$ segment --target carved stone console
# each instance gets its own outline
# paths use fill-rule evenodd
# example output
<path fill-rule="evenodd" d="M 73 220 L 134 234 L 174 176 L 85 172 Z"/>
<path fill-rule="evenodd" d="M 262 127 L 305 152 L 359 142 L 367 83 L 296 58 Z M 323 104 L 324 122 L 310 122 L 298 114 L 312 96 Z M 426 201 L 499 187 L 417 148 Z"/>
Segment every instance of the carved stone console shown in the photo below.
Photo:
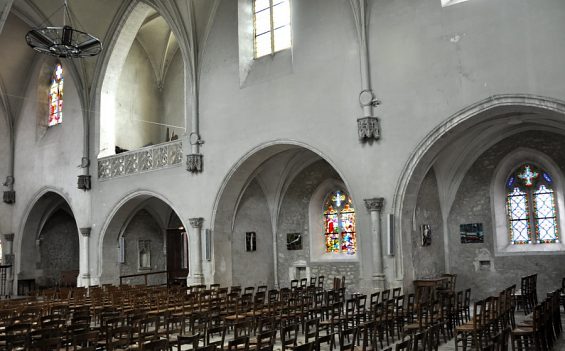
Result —
<path fill-rule="evenodd" d="M 377 117 L 363 117 L 357 119 L 358 129 L 358 136 L 361 141 L 378 140 L 380 137 L 380 131 L 379 122 Z"/>
<path fill-rule="evenodd" d="M 78 181 L 77 185 L 78 189 L 80 189 L 86 191 L 91 189 L 91 176 L 89 175 L 79 175 L 78 177 Z"/>
<path fill-rule="evenodd" d="M 3 192 L 3 202 L 7 204 L 14 204 L 16 201 L 16 192 L 13 190 L 8 190 Z"/>
<path fill-rule="evenodd" d="M 187 167 L 187 171 L 194 173 L 200 172 L 202 171 L 203 159 L 203 155 L 201 154 L 191 154 L 187 155 L 187 164 L 186 162 Z"/>

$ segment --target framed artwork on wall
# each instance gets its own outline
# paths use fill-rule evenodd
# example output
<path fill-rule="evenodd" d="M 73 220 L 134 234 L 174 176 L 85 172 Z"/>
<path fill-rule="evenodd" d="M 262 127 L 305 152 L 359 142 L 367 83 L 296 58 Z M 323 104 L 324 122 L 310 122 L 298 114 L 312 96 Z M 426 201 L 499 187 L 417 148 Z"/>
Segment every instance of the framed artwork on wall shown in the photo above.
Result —
<path fill-rule="evenodd" d="M 483 223 L 471 223 L 469 224 L 460 224 L 460 237 L 461 243 L 465 244 L 470 243 L 484 243 L 484 238 Z"/>
<path fill-rule="evenodd" d="M 246 232 L 245 244 L 246 246 L 245 247 L 247 252 L 252 252 L 256 251 L 256 232 Z"/>
<path fill-rule="evenodd" d="M 431 228 L 429 224 L 422 224 L 421 226 L 421 230 L 422 246 L 430 246 L 432 242 L 432 235 Z"/>
<path fill-rule="evenodd" d="M 302 234 L 300 233 L 287 233 L 287 250 L 302 250 Z"/>
<path fill-rule="evenodd" d="M 139 269 L 151 269 L 151 241 L 149 240 L 138 240 L 138 251 Z"/>

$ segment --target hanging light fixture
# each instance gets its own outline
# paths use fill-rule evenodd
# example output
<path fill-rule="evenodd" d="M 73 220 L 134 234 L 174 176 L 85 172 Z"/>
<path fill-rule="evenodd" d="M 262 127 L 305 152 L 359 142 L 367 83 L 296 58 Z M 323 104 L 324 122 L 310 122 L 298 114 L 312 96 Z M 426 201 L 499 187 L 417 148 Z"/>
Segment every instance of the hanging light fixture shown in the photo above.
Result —
<path fill-rule="evenodd" d="M 66 25 L 66 21 L 67 15 L 71 20 L 67 5 L 67 0 L 65 0 L 64 4 L 63 27 L 50 27 L 36 28 L 30 31 L 26 35 L 26 40 L 29 46 L 40 53 L 63 58 L 79 58 L 98 55 L 102 49 L 102 45 L 99 39 L 90 34 L 75 29 L 70 25 Z"/>

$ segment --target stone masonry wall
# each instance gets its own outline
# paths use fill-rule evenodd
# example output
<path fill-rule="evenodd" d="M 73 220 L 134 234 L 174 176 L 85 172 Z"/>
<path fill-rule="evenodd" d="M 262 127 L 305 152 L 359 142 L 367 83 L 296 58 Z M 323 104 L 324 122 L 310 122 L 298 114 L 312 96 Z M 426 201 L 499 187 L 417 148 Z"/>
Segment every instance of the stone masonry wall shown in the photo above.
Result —
<path fill-rule="evenodd" d="M 498 143 L 485 152 L 471 167 L 460 186 L 450 214 L 448 223 L 449 229 L 450 264 L 452 272 L 458 275 L 456 284 L 458 289 L 472 288 L 473 298 L 478 299 L 491 295 L 510 285 L 515 284 L 520 287 L 520 277 L 538 272 L 538 296 L 545 296 L 545 293 L 561 285 L 561 279 L 565 276 L 564 255 L 554 255 L 494 256 L 493 223 L 490 196 L 490 186 L 495 168 L 506 155 L 518 147 L 528 147 L 537 149 L 552 158 L 561 170 L 565 170 L 565 155 L 562 151 L 565 147 L 565 142 L 560 135 L 544 132 L 527 132 L 510 137 Z M 484 233 L 484 243 L 461 244 L 459 237 L 459 225 L 466 223 L 483 223 Z M 479 256 L 481 260 L 491 260 L 492 268 L 482 269 L 477 263 Z"/>
<path fill-rule="evenodd" d="M 310 269 L 310 277 L 316 277 L 324 274 L 326 288 L 331 286 L 333 278 L 345 276 L 347 290 L 358 290 L 359 266 L 358 262 L 350 263 L 333 262 L 321 263 L 310 263 L 310 242 L 309 235 L 323 235 L 323 233 L 309 233 L 309 217 L 308 209 L 310 200 L 317 187 L 328 178 L 340 179 L 334 169 L 325 161 L 319 161 L 307 167 L 296 177 L 286 193 L 279 214 L 277 234 L 278 258 L 278 274 L 280 287 L 290 286 L 290 277 L 289 270 L 296 262 L 304 262 Z M 302 250 L 287 250 L 287 233 L 302 233 Z"/>

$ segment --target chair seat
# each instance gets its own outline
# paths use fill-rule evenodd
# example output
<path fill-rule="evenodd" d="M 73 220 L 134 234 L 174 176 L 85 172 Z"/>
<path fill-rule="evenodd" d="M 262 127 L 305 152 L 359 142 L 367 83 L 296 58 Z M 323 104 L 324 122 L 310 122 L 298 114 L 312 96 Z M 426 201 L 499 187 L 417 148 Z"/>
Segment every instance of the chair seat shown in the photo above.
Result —
<path fill-rule="evenodd" d="M 465 323 L 465 324 L 458 326 L 456 326 L 455 330 L 457 331 L 466 332 L 470 332 L 478 330 L 473 324 L 474 323 Z"/>
<path fill-rule="evenodd" d="M 532 334 L 534 330 L 533 331 L 533 327 L 518 327 L 512 330 L 512 334 L 517 335 L 523 335 Z"/>

